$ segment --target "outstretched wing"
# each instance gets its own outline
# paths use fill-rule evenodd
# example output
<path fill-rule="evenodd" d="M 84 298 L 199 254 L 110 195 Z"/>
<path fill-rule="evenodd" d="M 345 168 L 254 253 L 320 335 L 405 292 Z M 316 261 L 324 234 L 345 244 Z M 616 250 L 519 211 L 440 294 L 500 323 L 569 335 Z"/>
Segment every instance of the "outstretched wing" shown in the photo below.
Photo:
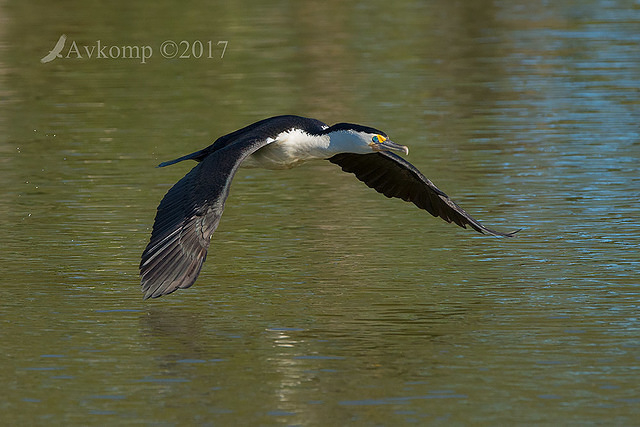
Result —
<path fill-rule="evenodd" d="M 418 207 L 427 211 L 432 215 L 454 223 L 464 228 L 468 225 L 480 233 L 498 236 L 512 237 L 517 231 L 505 233 L 489 229 L 468 214 L 439 189 L 416 168 L 401 157 L 391 152 L 383 151 L 369 154 L 363 154 L 343 153 L 335 155 L 327 160 L 338 165 L 346 172 L 354 173 L 356 177 L 370 187 L 390 198 L 395 197 L 413 203 Z"/>
<path fill-rule="evenodd" d="M 229 191 L 232 180 L 239 166 L 246 157 L 271 141 L 264 139 L 246 139 L 237 141 L 207 156 L 168 191 L 158 207 L 150 241 L 143 253 L 140 265 L 141 284 L 145 299 L 159 297 L 170 293 L 180 288 L 188 288 L 194 283 L 205 260 L 211 237 L 219 223 Z"/>

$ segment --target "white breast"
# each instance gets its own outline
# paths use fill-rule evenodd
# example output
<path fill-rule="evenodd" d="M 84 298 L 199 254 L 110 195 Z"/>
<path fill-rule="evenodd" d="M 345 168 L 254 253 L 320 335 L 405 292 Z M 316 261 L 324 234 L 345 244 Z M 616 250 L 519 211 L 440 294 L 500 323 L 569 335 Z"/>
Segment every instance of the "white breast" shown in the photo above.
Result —
<path fill-rule="evenodd" d="M 292 130 L 284 132 L 274 138 L 270 138 L 270 143 L 249 156 L 242 164 L 243 167 L 257 167 L 269 169 L 288 169 L 310 160 L 325 159 L 334 154 L 329 151 L 330 139 L 328 135 L 314 136 L 309 134 L 299 129 L 292 129 Z"/>

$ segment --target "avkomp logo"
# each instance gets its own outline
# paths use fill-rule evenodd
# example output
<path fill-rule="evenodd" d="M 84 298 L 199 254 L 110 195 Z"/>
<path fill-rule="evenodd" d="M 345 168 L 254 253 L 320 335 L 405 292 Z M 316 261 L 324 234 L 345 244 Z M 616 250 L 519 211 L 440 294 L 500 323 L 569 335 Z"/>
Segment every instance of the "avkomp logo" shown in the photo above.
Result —
<path fill-rule="evenodd" d="M 41 58 L 40 63 L 47 63 L 52 61 L 57 58 L 61 58 L 62 57 L 61 53 L 64 47 L 66 40 L 67 36 L 63 33 L 58 40 L 54 47 L 45 57 Z"/>
<path fill-rule="evenodd" d="M 99 39 L 93 44 L 85 45 L 79 44 L 74 40 L 67 44 L 67 35 L 62 34 L 59 38 L 50 52 L 40 59 L 40 63 L 49 63 L 58 58 L 65 59 L 124 59 L 128 60 L 135 59 L 144 65 L 154 54 L 154 48 L 150 45 L 129 45 L 105 44 Z M 158 44 L 158 51 L 163 59 L 223 59 L 228 45 L 228 40 L 219 40 L 215 42 L 211 40 L 182 40 L 178 41 L 170 40 L 164 40 Z"/>

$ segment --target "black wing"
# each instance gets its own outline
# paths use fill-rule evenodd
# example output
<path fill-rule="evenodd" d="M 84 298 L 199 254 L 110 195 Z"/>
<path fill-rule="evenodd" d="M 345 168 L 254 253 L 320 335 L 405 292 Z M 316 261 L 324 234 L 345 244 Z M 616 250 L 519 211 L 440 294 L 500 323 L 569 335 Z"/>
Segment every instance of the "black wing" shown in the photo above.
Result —
<path fill-rule="evenodd" d="M 468 225 L 480 233 L 498 236 L 512 237 L 517 231 L 505 233 L 492 230 L 484 226 L 472 217 L 456 204 L 443 192 L 439 189 L 416 168 L 401 157 L 393 153 L 384 151 L 370 154 L 363 154 L 343 153 L 335 155 L 327 160 L 338 165 L 346 172 L 354 173 L 356 177 L 370 187 L 390 198 L 395 197 L 413 203 L 418 207 L 427 211 L 432 215 L 454 223 L 464 228 Z"/>
<path fill-rule="evenodd" d="M 140 265 L 141 284 L 145 299 L 159 297 L 170 293 L 180 288 L 188 288 L 194 283 L 206 258 L 211 236 L 218 226 L 230 188 L 231 182 L 239 166 L 247 156 L 269 143 L 267 139 L 261 138 L 260 140 L 252 139 L 239 140 L 207 156 L 168 191 L 158 207 L 150 241 L 143 253 Z"/>

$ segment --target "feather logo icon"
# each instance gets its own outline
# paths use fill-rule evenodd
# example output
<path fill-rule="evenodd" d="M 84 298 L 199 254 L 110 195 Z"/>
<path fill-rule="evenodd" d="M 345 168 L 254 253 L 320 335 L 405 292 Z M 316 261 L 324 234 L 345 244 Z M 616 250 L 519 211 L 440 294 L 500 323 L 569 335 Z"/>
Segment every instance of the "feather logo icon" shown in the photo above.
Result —
<path fill-rule="evenodd" d="M 62 58 L 61 51 L 63 50 L 67 37 L 65 34 L 62 34 L 54 47 L 46 56 L 40 59 L 40 63 L 47 63 L 52 61 L 56 58 Z"/>

